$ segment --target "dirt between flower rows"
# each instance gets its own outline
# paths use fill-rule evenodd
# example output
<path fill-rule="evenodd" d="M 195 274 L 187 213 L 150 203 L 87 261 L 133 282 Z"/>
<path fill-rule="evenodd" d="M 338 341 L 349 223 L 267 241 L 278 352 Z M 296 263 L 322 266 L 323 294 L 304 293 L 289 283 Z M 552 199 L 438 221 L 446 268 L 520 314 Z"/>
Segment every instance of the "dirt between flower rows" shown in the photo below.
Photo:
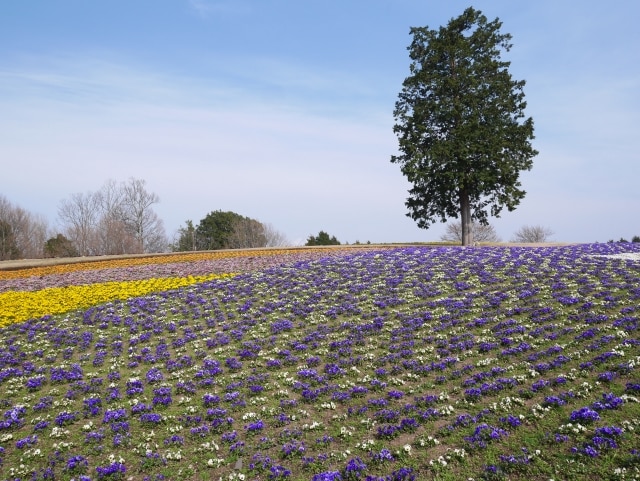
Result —
<path fill-rule="evenodd" d="M 8 260 L 0 261 L 0 270 L 14 270 L 74 263 L 95 262 L 131 258 L 137 258 L 179 255 L 183 255 L 188 252 L 172 252 L 170 253 L 158 253 L 111 255 L 91 256 L 56 258 L 28 259 Z M 396 244 L 360 244 L 329 246 L 305 246 L 237 249 L 231 249 L 224 252 L 243 252 L 272 250 L 281 251 L 290 251 L 314 249 L 346 249 L 351 248 L 361 250 L 370 248 L 374 249 L 394 247 L 458 247 L 462 248 L 463 246 L 444 243 L 400 243 Z M 543 247 L 572 245 L 576 243 L 483 243 L 475 247 L 495 246 L 512 247 Z M 221 251 L 197 251 L 198 253 L 215 252 Z"/>

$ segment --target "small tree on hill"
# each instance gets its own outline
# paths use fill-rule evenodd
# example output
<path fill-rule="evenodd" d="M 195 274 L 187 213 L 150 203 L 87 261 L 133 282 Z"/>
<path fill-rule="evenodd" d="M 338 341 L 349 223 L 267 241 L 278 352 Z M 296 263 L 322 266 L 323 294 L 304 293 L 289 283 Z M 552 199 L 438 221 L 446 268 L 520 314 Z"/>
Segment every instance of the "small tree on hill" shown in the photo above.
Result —
<path fill-rule="evenodd" d="M 329 234 L 321 230 L 318 235 L 314 237 L 313 235 L 309 236 L 305 245 L 308 246 L 314 246 L 335 245 L 340 245 L 340 243 L 335 236 L 330 237 Z"/>
<path fill-rule="evenodd" d="M 549 242 L 551 236 L 555 233 L 550 229 L 543 226 L 535 225 L 537 226 L 522 226 L 514 235 L 511 242 L 522 243 L 542 243 Z"/>

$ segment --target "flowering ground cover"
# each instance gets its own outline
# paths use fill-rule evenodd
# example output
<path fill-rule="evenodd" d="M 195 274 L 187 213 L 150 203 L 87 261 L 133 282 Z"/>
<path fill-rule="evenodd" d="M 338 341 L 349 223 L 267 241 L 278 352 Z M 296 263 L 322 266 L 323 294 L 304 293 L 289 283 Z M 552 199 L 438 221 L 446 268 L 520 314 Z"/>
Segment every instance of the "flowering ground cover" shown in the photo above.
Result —
<path fill-rule="evenodd" d="M 215 279 L 10 324 L 0 330 L 0 479 L 149 480 L 233 479 L 289 480 L 554 479 L 640 479 L 640 261 L 607 256 L 640 251 L 640 245 L 619 243 L 540 248 L 481 247 L 477 248 L 417 247 L 355 251 L 298 260 L 291 258 L 244 271 L 231 278 Z M 192 276 L 222 272 L 200 272 L 194 260 Z M 189 275 L 185 264 L 179 275 Z"/>
<path fill-rule="evenodd" d="M 89 261 L 10 270 L 0 270 L 0 327 L 15 322 L 20 322 L 44 315 L 57 314 L 117 299 L 122 299 L 180 287 L 216 278 L 227 277 L 236 273 L 250 271 L 287 262 L 341 254 L 345 249 L 295 249 L 275 249 L 235 251 L 215 251 Z M 350 247 L 353 252 L 359 247 Z"/>

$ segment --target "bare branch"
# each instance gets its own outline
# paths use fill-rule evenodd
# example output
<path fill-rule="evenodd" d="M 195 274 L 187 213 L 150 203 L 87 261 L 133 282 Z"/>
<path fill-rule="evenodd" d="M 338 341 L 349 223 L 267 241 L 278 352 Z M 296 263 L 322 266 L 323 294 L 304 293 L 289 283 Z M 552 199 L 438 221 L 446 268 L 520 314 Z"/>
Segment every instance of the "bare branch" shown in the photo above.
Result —
<path fill-rule="evenodd" d="M 542 243 L 551 241 L 550 237 L 555 233 L 547 227 L 538 225 L 534 226 L 522 226 L 514 235 L 511 242 L 528 243 Z"/>

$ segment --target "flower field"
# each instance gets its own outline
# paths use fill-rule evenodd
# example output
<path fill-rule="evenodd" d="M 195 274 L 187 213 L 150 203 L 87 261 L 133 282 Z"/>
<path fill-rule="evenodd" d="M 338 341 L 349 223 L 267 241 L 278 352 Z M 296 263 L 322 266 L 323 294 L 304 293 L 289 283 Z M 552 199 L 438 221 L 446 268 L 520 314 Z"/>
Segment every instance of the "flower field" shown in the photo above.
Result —
<path fill-rule="evenodd" d="M 612 243 L 554 247 L 425 247 L 240 251 L 71 264 L 0 272 L 0 464 L 0 480 L 243 480 L 376 481 L 486 479 L 640 480 L 640 260 L 615 255 L 640 252 L 639 244 Z"/>

